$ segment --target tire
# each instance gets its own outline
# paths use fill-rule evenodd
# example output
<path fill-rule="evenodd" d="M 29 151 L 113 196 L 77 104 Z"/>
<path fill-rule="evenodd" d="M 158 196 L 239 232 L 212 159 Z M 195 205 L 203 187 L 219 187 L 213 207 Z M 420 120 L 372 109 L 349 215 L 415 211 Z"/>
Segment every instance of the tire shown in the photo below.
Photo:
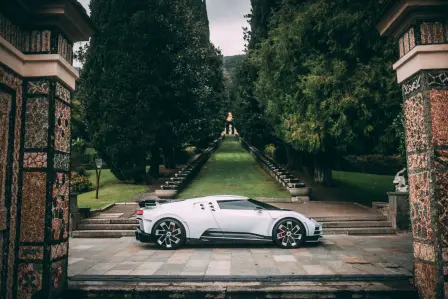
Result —
<path fill-rule="evenodd" d="M 184 227 L 178 220 L 171 218 L 166 218 L 158 221 L 154 226 L 152 233 L 152 238 L 153 242 L 157 244 L 160 248 L 168 250 L 174 250 L 179 248 L 185 244 L 186 238 L 186 232 Z"/>
<path fill-rule="evenodd" d="M 274 226 L 272 234 L 273 241 L 280 247 L 285 249 L 294 248 L 299 248 L 304 243 L 306 235 L 306 231 L 304 226 L 299 220 L 291 218 L 286 218 L 281 220 Z"/>

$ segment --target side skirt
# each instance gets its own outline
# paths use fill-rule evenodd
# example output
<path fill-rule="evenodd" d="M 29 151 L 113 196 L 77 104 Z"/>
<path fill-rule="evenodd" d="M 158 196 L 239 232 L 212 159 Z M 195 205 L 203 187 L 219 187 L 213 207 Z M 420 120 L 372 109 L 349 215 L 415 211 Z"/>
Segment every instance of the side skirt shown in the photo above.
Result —
<path fill-rule="evenodd" d="M 235 239 L 215 238 L 202 238 L 198 239 L 187 239 L 187 244 L 197 245 L 212 244 L 264 244 L 273 244 L 273 240 L 257 240 L 239 239 Z"/>
<path fill-rule="evenodd" d="M 224 232 L 213 230 L 208 230 L 198 239 L 192 239 L 188 240 L 189 243 L 210 244 L 218 244 L 216 243 L 223 244 L 269 244 L 273 242 L 271 237 L 254 234 L 246 233 Z"/>

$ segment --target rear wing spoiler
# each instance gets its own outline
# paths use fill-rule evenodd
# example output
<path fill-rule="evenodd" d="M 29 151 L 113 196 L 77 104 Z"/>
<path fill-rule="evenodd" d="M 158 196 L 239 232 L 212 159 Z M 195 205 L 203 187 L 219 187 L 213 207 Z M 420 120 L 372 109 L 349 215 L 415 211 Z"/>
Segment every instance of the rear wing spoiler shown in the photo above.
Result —
<path fill-rule="evenodd" d="M 138 203 L 140 208 L 156 207 L 161 205 L 164 204 L 172 202 L 172 200 L 164 200 L 160 199 L 162 200 L 147 200 L 141 201 Z"/>

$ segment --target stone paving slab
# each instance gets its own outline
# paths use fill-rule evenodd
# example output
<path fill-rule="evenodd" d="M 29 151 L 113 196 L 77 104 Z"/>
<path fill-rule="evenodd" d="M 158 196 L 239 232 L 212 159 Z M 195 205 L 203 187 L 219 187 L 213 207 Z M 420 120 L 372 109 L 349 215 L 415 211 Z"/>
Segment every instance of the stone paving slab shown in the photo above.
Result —
<path fill-rule="evenodd" d="M 159 275 L 211 276 L 220 275 L 248 275 L 252 276 L 281 275 L 389 275 L 398 274 L 411 275 L 413 266 L 412 251 L 412 236 L 408 234 L 389 236 L 350 236 L 344 235 L 326 236 L 319 245 L 306 245 L 302 248 L 285 250 L 278 248 L 274 245 L 245 247 L 217 245 L 213 246 L 190 246 L 174 251 L 159 250 L 155 245 L 141 243 L 130 237 L 115 239 L 70 239 L 69 276 L 84 275 Z"/>

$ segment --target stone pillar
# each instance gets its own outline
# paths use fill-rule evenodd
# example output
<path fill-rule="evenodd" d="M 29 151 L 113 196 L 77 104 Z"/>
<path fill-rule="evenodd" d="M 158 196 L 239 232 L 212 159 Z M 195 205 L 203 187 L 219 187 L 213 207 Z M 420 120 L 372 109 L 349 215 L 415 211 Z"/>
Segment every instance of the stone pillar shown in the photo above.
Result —
<path fill-rule="evenodd" d="M 86 40 L 91 31 L 86 12 L 76 1 L 60 0 L 49 0 L 43 4 L 27 6 L 30 2 L 10 0 L 7 7 L 0 6 L 0 246 L 0 298 L 10 299 L 33 298 L 55 298 L 60 296 L 67 284 L 70 165 L 70 112 L 71 96 L 78 74 L 71 65 L 73 57 L 72 46 L 75 41 Z"/>
<path fill-rule="evenodd" d="M 70 237 L 72 232 L 72 231 L 76 230 L 77 226 L 80 222 L 81 220 L 81 216 L 79 211 L 78 202 L 77 200 L 78 194 L 72 191 L 70 193 L 69 205 L 70 215 L 70 223 L 69 227 Z"/>
<path fill-rule="evenodd" d="M 410 210 L 414 243 L 414 278 L 415 284 L 422 299 L 448 298 L 448 252 L 447 247 L 448 243 L 448 2 L 443 0 L 398 0 L 389 2 L 384 9 L 377 27 L 382 35 L 396 37 L 401 59 L 393 66 L 397 73 L 398 83 L 402 85 L 404 102 L 407 158 L 410 190 Z"/>
<path fill-rule="evenodd" d="M 412 227 L 410 227 L 409 198 L 409 192 L 388 192 L 389 203 L 388 208 L 388 219 L 392 224 L 392 228 L 404 231 L 408 230 Z"/>

